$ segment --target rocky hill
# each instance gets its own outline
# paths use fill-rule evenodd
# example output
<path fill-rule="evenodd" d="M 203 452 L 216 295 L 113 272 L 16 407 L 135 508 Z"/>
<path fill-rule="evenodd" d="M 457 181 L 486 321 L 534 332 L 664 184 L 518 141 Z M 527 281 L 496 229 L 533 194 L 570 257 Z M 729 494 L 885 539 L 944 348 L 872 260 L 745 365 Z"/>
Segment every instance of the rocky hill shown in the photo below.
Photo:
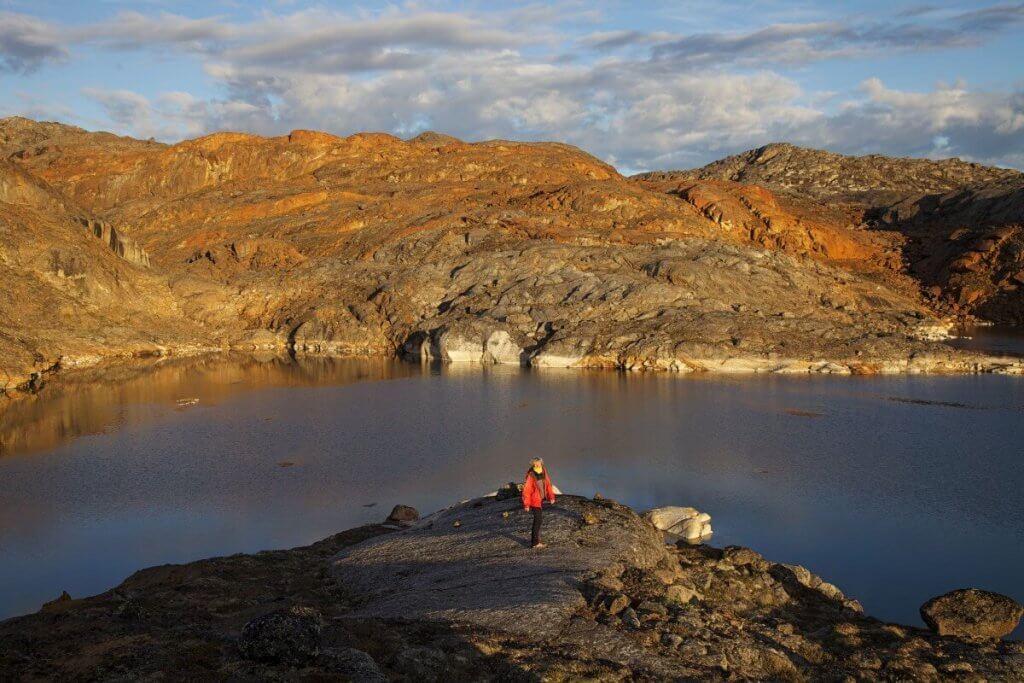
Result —
<path fill-rule="evenodd" d="M 101 595 L 82 599 L 63 594 L 35 614 L 0 622 L 0 676 L 22 681 L 148 679 L 417 681 L 718 680 L 768 681 L 857 680 L 869 681 L 1017 680 L 1024 664 L 1024 643 L 998 639 L 1015 627 L 1024 609 L 1008 597 L 974 590 L 953 591 L 921 607 L 932 630 L 882 622 L 865 615 L 859 603 L 804 567 L 767 560 L 750 548 L 665 543 L 651 516 L 641 517 L 627 507 L 599 497 L 564 496 L 547 512 L 546 549 L 527 548 L 528 521 L 515 492 L 508 498 L 500 494 L 468 501 L 421 519 L 414 509 L 398 505 L 386 523 L 346 531 L 307 547 L 146 568 Z M 688 508 L 667 508 L 660 513 L 686 512 Z"/>
<path fill-rule="evenodd" d="M 720 160 L 696 170 L 642 174 L 635 177 L 642 185 L 689 196 L 689 186 L 711 182 L 740 183 L 759 190 L 771 189 L 793 202 L 802 201 L 809 220 L 847 234 L 852 226 L 858 234 L 872 232 L 890 249 L 884 263 L 891 271 L 912 276 L 933 309 L 944 315 L 969 316 L 1004 324 L 1024 325 L 1024 173 L 952 159 L 939 160 L 892 158 L 876 155 L 852 157 L 785 144 L 773 144 Z M 725 212 L 728 220 L 736 213 Z"/>
<path fill-rule="evenodd" d="M 766 186 L 810 198 L 829 201 L 846 201 L 874 206 L 885 206 L 909 196 L 946 193 L 967 185 L 1024 177 L 1019 171 L 989 167 L 954 158 L 935 161 L 926 159 L 889 157 L 881 155 L 849 156 L 783 143 L 774 143 L 713 162 L 701 168 L 687 171 L 654 172 L 636 177 L 645 180 L 687 179 L 698 180 L 723 180 Z"/>
<path fill-rule="evenodd" d="M 702 371 L 866 372 L 1014 370 L 1014 364 L 955 352 L 932 341 L 950 325 L 933 313 L 901 267 L 905 238 L 896 231 L 864 230 L 862 210 L 830 206 L 783 191 L 720 180 L 629 179 L 577 148 L 555 143 L 465 142 L 434 133 L 403 140 L 379 132 L 338 137 L 306 130 L 271 138 L 227 132 L 169 145 L 18 118 L 0 120 L 0 152 L 8 159 L 1 172 L 21 189 L 0 196 L 0 252 L 18 287 L 47 283 L 37 312 L 12 290 L 0 304 L 5 345 L 0 390 L 37 382 L 45 370 L 125 354 L 180 353 L 211 348 L 291 347 L 298 353 L 409 355 L 447 360 Z M 80 259 L 74 267 L 49 262 L 55 249 Z"/>

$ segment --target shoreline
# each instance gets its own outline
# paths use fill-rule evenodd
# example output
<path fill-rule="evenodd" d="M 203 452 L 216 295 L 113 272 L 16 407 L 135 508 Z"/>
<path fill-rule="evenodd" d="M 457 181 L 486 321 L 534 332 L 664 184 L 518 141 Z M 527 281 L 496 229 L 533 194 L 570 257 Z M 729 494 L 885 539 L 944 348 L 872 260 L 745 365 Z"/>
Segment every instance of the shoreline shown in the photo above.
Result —
<path fill-rule="evenodd" d="M 672 357 L 634 356 L 627 354 L 563 356 L 543 354 L 515 361 L 487 356 L 485 347 L 471 353 L 420 350 L 417 354 L 401 347 L 393 353 L 378 353 L 348 348 L 336 348 L 326 344 L 297 348 L 295 344 L 238 344 L 226 346 L 204 345 L 163 346 L 141 351 L 130 351 L 105 356 L 61 357 L 40 369 L 13 374 L 1 370 L 6 383 L 0 387 L 0 411 L 6 403 L 40 391 L 47 383 L 60 380 L 69 372 L 107 367 L 118 369 L 146 361 L 214 356 L 245 355 L 255 357 L 267 354 L 296 357 L 375 360 L 382 359 L 414 363 L 439 363 L 443 365 L 473 366 L 504 365 L 543 370 L 547 368 L 741 376 L 756 375 L 815 375 L 819 374 L 868 376 L 917 375 L 968 375 L 991 374 L 1024 375 L 1024 358 L 1011 355 L 996 355 L 944 346 L 929 355 L 913 354 L 905 358 L 787 358 L 772 354 L 733 355 L 726 357 L 691 357 L 684 359 Z"/>
<path fill-rule="evenodd" d="M 0 670 L 21 680 L 166 673 L 237 677 L 241 679 L 340 674 L 359 680 L 437 680 L 492 678 L 527 681 L 570 676 L 640 680 L 680 677 L 703 680 L 748 679 L 800 680 L 849 676 L 856 680 L 1009 679 L 1024 665 L 1024 641 L 942 636 L 922 628 L 882 622 L 863 614 L 858 603 L 803 567 L 769 561 L 750 548 L 666 543 L 652 522 L 613 500 L 565 495 L 546 517 L 546 550 L 524 548 L 526 519 L 513 492 L 453 504 L 420 520 L 413 510 L 381 523 L 351 529 L 308 546 L 215 558 L 140 570 L 109 591 L 82 600 L 63 595 L 33 614 L 0 621 Z"/>

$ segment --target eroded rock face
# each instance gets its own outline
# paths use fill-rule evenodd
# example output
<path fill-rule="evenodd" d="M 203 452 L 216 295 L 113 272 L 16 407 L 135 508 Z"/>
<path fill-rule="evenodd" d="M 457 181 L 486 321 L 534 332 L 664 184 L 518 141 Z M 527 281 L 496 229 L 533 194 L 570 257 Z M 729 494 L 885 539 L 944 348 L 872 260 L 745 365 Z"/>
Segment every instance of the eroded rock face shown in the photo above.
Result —
<path fill-rule="evenodd" d="M 1011 633 L 1016 627 L 1024 613 L 1024 606 L 1004 595 L 976 589 L 959 589 L 934 598 L 925 603 L 920 609 L 921 616 L 929 628 L 940 635 L 947 635 L 971 638 L 1001 638 Z"/>
<path fill-rule="evenodd" d="M 93 363 L 104 357 L 140 353 L 158 354 L 171 345 L 183 350 L 210 345 L 205 334 L 199 333 L 178 314 L 176 301 L 165 279 L 147 269 L 148 254 L 132 239 L 108 223 L 95 218 L 40 179 L 33 177 L 15 164 L 0 160 L 0 301 L 0 399 L 20 387 L 38 389 L 55 369 Z"/>

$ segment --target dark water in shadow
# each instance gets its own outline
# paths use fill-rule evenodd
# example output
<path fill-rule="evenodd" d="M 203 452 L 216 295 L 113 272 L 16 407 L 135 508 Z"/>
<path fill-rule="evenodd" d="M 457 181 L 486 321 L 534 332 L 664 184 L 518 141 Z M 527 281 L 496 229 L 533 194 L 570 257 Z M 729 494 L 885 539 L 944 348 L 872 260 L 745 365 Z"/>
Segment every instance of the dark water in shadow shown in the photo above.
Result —
<path fill-rule="evenodd" d="M 395 503 L 412 504 L 425 513 L 520 477 L 530 455 L 544 455 L 560 488 L 587 495 L 598 492 L 640 508 L 669 504 L 692 505 L 712 514 L 716 544 L 748 544 L 772 559 L 803 564 L 859 599 L 874 616 L 916 624 L 919 604 L 954 587 L 977 586 L 1024 599 L 1021 569 L 1024 564 L 1024 379 L 998 376 L 865 378 L 785 377 L 718 378 L 548 370 L 428 368 L 386 361 L 209 360 L 162 364 L 149 372 L 87 377 L 0 414 L 0 544 L 0 617 L 29 612 L 66 589 L 76 597 L 107 589 L 138 568 L 222 554 L 304 544 L 358 524 L 381 520 Z M 176 400 L 197 397 L 194 407 L 178 409 Z"/>
<path fill-rule="evenodd" d="M 963 349 L 982 352 L 995 355 L 1006 355 L 1020 357 L 1024 357 L 1024 328 L 1016 327 L 969 327 L 960 329 L 957 333 L 963 336 L 947 342 L 952 346 Z"/>

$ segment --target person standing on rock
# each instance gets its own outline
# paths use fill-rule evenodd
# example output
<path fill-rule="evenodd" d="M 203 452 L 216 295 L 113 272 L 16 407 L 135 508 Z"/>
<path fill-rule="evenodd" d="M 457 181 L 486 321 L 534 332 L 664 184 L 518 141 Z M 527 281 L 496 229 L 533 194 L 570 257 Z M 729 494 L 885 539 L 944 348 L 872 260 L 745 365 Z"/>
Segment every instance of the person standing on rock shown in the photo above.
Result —
<path fill-rule="evenodd" d="M 533 458 L 526 475 L 522 491 L 522 499 L 524 510 L 532 512 L 533 519 L 532 524 L 531 547 L 536 548 L 542 548 L 546 545 L 541 542 L 542 508 L 544 500 L 553 505 L 555 501 L 554 489 L 548 473 L 541 458 Z"/>

